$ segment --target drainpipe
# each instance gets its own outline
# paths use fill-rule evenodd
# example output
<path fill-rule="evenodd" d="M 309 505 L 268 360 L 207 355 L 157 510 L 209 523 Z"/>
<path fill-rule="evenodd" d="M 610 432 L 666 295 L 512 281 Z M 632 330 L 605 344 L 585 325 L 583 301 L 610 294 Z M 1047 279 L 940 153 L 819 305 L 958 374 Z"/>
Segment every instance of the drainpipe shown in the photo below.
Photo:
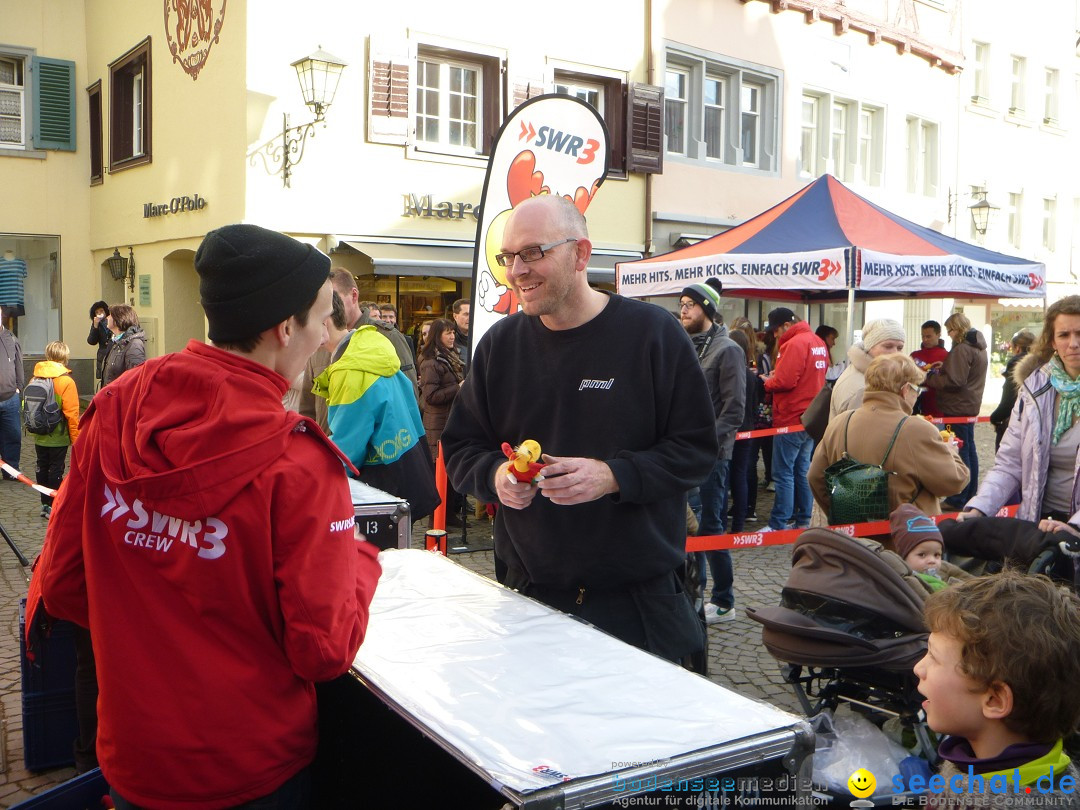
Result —
<path fill-rule="evenodd" d="M 653 60 L 653 30 L 652 17 L 653 11 L 652 0 L 644 0 L 644 35 L 646 51 L 646 79 L 649 84 L 655 85 L 655 70 Z M 644 211 L 644 252 L 646 256 L 651 255 L 653 251 L 652 189 L 653 181 L 653 174 L 648 172 L 645 176 Z"/>

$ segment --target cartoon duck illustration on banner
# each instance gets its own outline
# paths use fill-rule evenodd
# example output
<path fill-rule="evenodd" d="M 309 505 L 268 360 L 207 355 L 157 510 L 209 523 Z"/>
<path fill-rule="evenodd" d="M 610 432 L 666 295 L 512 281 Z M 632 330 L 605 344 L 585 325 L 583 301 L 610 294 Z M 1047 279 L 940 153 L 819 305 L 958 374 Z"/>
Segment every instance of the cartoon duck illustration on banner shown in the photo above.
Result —
<path fill-rule="evenodd" d="M 553 94 L 532 98 L 517 108 L 500 131 L 493 146 L 482 202 L 477 235 L 470 342 L 475 347 L 481 335 L 497 320 L 519 310 L 519 303 L 508 281 L 506 270 L 494 258 L 502 249 L 502 237 L 506 223 L 516 206 L 533 197 L 546 194 L 560 194 L 573 202 L 584 215 L 606 176 L 609 157 L 607 130 L 603 120 L 591 106 L 573 97 Z"/>

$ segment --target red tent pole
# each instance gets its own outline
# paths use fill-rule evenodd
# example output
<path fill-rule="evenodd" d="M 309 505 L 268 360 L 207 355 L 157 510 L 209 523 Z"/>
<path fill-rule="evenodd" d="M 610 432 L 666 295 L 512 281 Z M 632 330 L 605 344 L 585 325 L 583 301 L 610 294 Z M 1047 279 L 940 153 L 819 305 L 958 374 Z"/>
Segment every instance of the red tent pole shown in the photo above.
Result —
<path fill-rule="evenodd" d="M 440 498 L 440 504 L 435 510 L 432 520 L 432 529 L 445 530 L 447 501 L 447 477 L 441 440 L 438 445 L 435 477 L 436 485 Z"/>

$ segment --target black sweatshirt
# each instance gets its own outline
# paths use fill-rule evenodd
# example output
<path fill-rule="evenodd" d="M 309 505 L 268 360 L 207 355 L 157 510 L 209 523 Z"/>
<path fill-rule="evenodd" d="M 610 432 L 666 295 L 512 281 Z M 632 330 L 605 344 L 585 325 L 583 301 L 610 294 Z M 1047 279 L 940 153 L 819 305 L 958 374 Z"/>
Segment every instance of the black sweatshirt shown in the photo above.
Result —
<path fill-rule="evenodd" d="M 613 295 L 600 315 L 574 330 L 550 331 L 537 318 L 517 313 L 498 322 L 481 338 L 464 385 L 454 405 L 442 437 L 448 472 L 455 489 L 495 503 L 494 472 L 506 459 L 499 448 L 503 441 L 516 445 L 529 438 L 538 441 L 545 455 L 598 458 L 610 466 L 620 487 L 619 493 L 575 506 L 557 506 L 538 494 L 526 510 L 498 509 L 495 524 L 496 552 L 535 584 L 555 588 L 615 589 L 662 575 L 680 565 L 685 559 L 685 494 L 707 476 L 718 456 L 714 415 L 708 389 L 689 338 L 676 320 L 659 307 Z"/>

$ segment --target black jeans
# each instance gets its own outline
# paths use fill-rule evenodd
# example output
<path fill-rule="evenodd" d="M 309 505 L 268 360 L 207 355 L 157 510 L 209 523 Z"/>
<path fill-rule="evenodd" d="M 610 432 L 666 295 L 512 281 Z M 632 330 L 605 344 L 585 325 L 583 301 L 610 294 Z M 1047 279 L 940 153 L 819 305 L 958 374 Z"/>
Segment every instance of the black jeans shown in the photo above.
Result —
<path fill-rule="evenodd" d="M 524 582 L 520 592 L 561 611 L 578 617 L 626 643 L 676 662 L 703 649 L 706 642 L 704 629 L 676 573 L 672 572 L 649 580 L 624 586 L 617 590 L 598 590 L 593 588 L 557 589 Z"/>
<path fill-rule="evenodd" d="M 55 490 L 60 486 L 64 475 L 66 455 L 68 449 L 67 445 L 57 447 L 45 446 L 39 444 L 34 446 L 36 451 L 36 483 Z M 52 497 L 41 494 L 41 504 L 51 506 L 53 501 Z"/>
<path fill-rule="evenodd" d="M 756 513 L 757 485 L 757 438 L 735 441 L 730 470 L 730 484 L 732 503 L 732 517 L 730 529 L 731 533 L 738 533 L 744 530 L 747 514 Z"/>
<path fill-rule="evenodd" d="M 99 691 L 96 676 L 96 664 L 89 630 L 75 625 L 74 636 L 76 651 L 75 692 L 76 711 L 78 723 L 78 734 L 74 747 L 76 769 L 78 773 L 85 773 L 98 767 L 96 752 L 96 740 L 97 724 L 96 703 Z"/>

